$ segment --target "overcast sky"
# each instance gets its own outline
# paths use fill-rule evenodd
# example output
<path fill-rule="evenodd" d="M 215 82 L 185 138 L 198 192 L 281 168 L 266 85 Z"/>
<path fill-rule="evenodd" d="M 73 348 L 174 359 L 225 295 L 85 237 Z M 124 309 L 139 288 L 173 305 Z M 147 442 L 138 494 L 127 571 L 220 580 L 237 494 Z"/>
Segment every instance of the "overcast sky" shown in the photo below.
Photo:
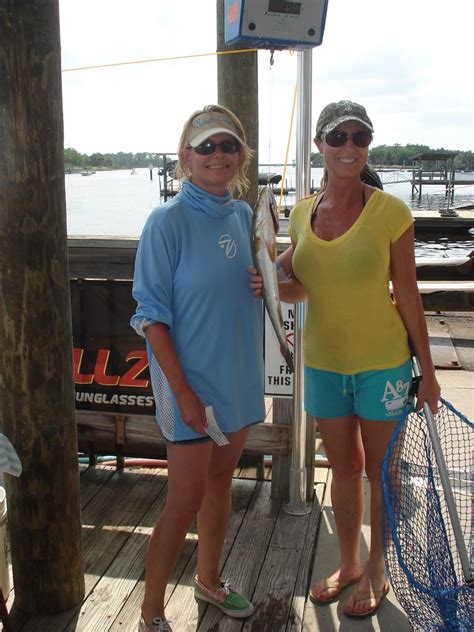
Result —
<path fill-rule="evenodd" d="M 312 95 L 313 131 L 320 110 L 330 101 L 349 99 L 364 104 L 375 126 L 374 145 L 417 143 L 445 149 L 474 150 L 472 55 L 472 0 L 329 0 L 323 45 L 313 49 Z M 63 73 L 65 145 L 84 153 L 102 152 L 175 152 L 184 121 L 195 110 L 217 99 L 217 63 L 214 55 L 183 60 L 163 61 Z M 213 53 L 216 48 L 216 0 L 60 0 L 62 63 L 63 69 L 131 61 Z M 274 64 L 270 67 L 270 52 L 265 50 L 258 53 L 259 76 L 260 162 L 279 162 L 284 159 L 289 135 L 294 88 L 296 83 L 297 55 L 284 51 L 275 53 Z M 294 124 L 289 155 L 290 162 L 295 156 L 295 128 Z"/>

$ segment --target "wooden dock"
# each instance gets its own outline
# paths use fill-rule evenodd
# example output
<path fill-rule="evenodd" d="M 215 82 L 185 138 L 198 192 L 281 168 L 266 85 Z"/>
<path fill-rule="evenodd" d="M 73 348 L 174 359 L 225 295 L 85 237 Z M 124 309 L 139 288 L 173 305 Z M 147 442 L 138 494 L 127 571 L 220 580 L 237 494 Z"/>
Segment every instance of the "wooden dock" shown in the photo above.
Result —
<path fill-rule="evenodd" d="M 451 208 L 452 209 L 411 210 L 413 216 L 415 221 L 415 231 L 445 231 L 447 232 L 466 231 L 474 227 L 474 210 L 467 210 Z"/>
<path fill-rule="evenodd" d="M 256 613 L 245 622 L 226 617 L 215 608 L 195 601 L 193 594 L 193 581 L 196 564 L 197 536 L 194 527 L 189 533 L 181 556 L 167 589 L 167 614 L 177 632 L 196 630 L 203 632 L 249 630 L 261 632 L 279 630 L 298 632 L 304 630 L 304 615 L 315 552 L 317 533 L 329 471 L 326 467 L 317 469 L 317 480 L 310 513 L 304 516 L 292 516 L 284 511 L 285 500 L 271 498 L 271 468 L 266 466 L 264 480 L 257 480 L 255 468 L 241 468 L 234 473 L 232 513 L 222 561 L 222 575 L 231 578 L 235 585 L 251 598 L 256 607 Z M 123 472 L 104 464 L 93 467 L 81 466 L 81 495 L 86 595 L 80 606 L 57 615 L 28 618 L 13 610 L 11 616 L 14 632 L 132 632 L 136 630 L 144 586 L 143 568 L 148 537 L 165 501 L 167 482 L 167 470 L 158 468 L 126 468 Z M 13 590 L 8 602 L 9 609 L 13 601 Z"/>

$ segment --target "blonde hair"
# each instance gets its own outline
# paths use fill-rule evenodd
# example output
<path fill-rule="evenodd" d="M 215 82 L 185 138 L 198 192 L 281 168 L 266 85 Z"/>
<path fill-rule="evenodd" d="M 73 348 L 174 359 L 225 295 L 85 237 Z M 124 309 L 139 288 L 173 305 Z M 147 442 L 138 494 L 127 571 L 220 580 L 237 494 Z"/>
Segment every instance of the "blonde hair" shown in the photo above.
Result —
<path fill-rule="evenodd" d="M 175 174 L 178 179 L 182 181 L 189 180 L 192 176 L 191 171 L 185 160 L 185 150 L 189 145 L 189 138 L 192 121 L 198 116 L 204 113 L 213 112 L 224 114 L 230 118 L 238 132 L 241 142 L 240 158 L 238 167 L 234 176 L 228 185 L 228 189 L 232 194 L 235 190 L 242 197 L 250 184 L 246 174 L 249 164 L 254 152 L 247 144 L 245 131 L 240 121 L 236 115 L 225 107 L 218 105 L 207 105 L 201 110 L 194 112 L 189 118 L 184 125 L 178 147 L 178 161 L 175 170 Z"/>

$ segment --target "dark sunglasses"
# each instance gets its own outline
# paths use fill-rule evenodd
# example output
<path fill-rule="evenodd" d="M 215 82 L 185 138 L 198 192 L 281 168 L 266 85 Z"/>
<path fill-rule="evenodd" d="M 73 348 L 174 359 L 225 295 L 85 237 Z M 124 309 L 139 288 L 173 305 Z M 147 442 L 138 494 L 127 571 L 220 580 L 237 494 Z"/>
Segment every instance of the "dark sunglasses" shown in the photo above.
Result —
<path fill-rule="evenodd" d="M 341 147 L 347 143 L 349 136 L 350 136 L 354 145 L 360 148 L 368 147 L 372 140 L 372 132 L 368 131 L 360 131 L 350 134 L 346 132 L 337 130 L 334 130 L 323 135 L 323 138 L 328 145 L 332 147 Z"/>
<path fill-rule="evenodd" d="M 238 141 L 234 140 L 227 140 L 220 143 L 215 143 L 210 141 L 206 141 L 202 143 L 196 147 L 188 147 L 194 149 L 195 152 L 200 155 L 210 155 L 214 153 L 218 146 L 224 154 L 234 154 L 241 150 L 241 145 Z"/>

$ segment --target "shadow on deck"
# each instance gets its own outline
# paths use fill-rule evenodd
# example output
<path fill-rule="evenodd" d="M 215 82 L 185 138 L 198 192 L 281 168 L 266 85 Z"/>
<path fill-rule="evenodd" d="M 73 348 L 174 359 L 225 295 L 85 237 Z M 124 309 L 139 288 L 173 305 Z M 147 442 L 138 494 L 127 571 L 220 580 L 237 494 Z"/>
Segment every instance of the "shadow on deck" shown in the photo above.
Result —
<path fill-rule="evenodd" d="M 173 623 L 173 630 L 225 631 L 250 630 L 261 632 L 273 630 L 301 630 L 307 594 L 312 571 L 321 507 L 326 487 L 326 482 L 316 483 L 312 511 L 305 516 L 295 517 L 284 512 L 285 501 L 270 498 L 270 468 L 265 469 L 265 480 L 257 480 L 255 468 L 237 470 L 233 485 L 232 514 L 222 560 L 222 575 L 231 578 L 234 585 L 251 598 L 256 607 L 255 615 L 244 621 L 227 618 L 212 606 L 197 604 L 193 596 L 193 581 L 196 564 L 197 535 L 194 529 L 189 533 L 181 556 L 167 589 L 167 615 Z M 31 632 L 62 632 L 76 630 L 86 632 L 135 632 L 144 588 L 143 574 L 145 553 L 149 535 L 165 501 L 167 482 L 167 470 L 155 468 L 128 468 L 121 472 L 104 465 L 84 468 L 81 474 L 82 519 L 85 568 L 86 595 L 81 605 L 59 615 L 26 619 L 13 609 L 11 615 L 14 631 Z M 322 479 L 328 478 L 326 468 L 320 472 Z M 14 600 L 10 594 L 9 608 Z"/>

